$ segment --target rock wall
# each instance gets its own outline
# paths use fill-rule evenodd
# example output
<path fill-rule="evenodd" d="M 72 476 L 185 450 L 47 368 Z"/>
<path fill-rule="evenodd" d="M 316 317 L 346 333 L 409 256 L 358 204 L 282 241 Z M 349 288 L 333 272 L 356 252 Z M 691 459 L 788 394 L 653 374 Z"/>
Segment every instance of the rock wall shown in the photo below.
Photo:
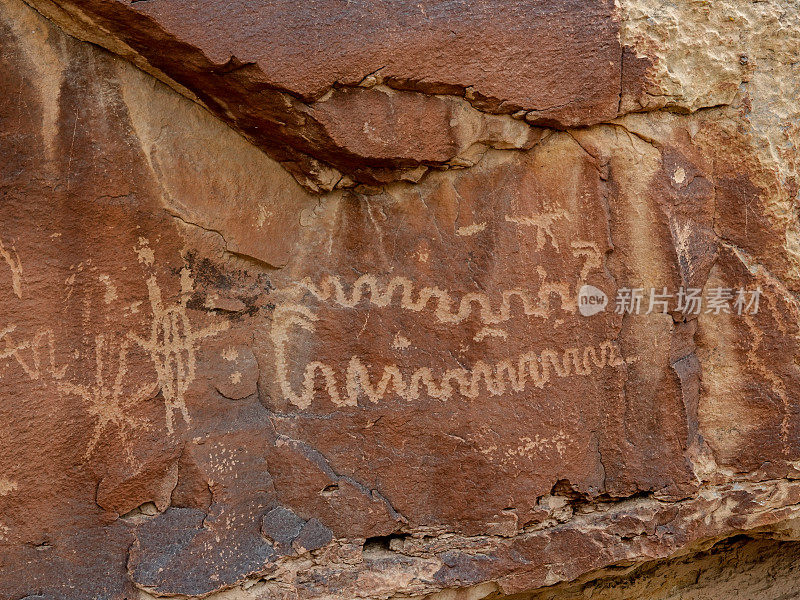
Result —
<path fill-rule="evenodd" d="M 797 574 L 778 557 L 795 552 L 800 496 L 798 141 L 800 137 L 800 11 L 793 2 L 603 0 L 337 3 L 75 0 L 0 0 L 0 549 L 1 599 L 207 597 L 222 600 L 424 598 L 432 600 L 571 597 L 605 588 L 610 597 L 668 597 L 661 577 L 689 594 L 688 574 L 705 568 L 711 593 L 730 598 L 738 571 L 749 573 L 748 598 L 780 598 Z M 704 305 L 685 302 L 696 291 Z"/>
<path fill-rule="evenodd" d="M 605 576 L 591 582 L 583 581 L 560 585 L 517 597 L 521 600 L 581 600 L 588 597 L 604 600 L 630 600 L 642 598 L 657 598 L 665 600 L 698 600 L 712 598 L 740 600 L 755 598 L 792 598 L 797 596 L 796 583 L 798 579 L 798 542 L 774 541 L 735 536 L 704 550 L 657 563 L 647 563 L 633 567 L 619 567 L 607 570 Z"/>

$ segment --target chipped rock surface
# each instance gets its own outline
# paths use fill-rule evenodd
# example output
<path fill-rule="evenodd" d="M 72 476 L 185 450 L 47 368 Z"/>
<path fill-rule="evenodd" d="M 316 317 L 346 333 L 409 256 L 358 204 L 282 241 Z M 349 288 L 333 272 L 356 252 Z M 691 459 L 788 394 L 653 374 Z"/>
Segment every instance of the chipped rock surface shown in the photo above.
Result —
<path fill-rule="evenodd" d="M 649 0 L 330 3 L 0 0 L 0 599 L 148 599 L 166 597 L 265 600 L 578 598 L 781 597 L 796 577 L 800 511 L 800 234 L 798 192 L 800 9 L 788 0 L 654 3 Z M 680 289 L 760 291 L 758 310 L 733 303 L 694 310 L 675 301 Z M 641 311 L 616 310 L 618 297 L 642 289 Z M 654 305 L 651 289 L 672 298 Z"/>
<path fill-rule="evenodd" d="M 612 2 L 605 0 L 550 2 L 546 0 L 496 0 L 486 3 L 433 1 L 413 4 L 398 0 L 363 3 L 315 3 L 304 6 L 290 0 L 272 1 L 256 8 L 247 0 L 226 3 L 223 11 L 213 2 L 100 0 L 90 2 L 41 0 L 31 4 L 75 35 L 98 44 L 128 58 L 208 108 L 290 170 L 305 186 L 317 191 L 359 182 L 373 185 L 405 178 L 406 170 L 444 165 L 458 157 L 456 150 L 466 142 L 503 147 L 526 147 L 526 137 L 515 123 L 504 127 L 468 107 L 499 114 L 518 113 L 522 119 L 539 124 L 570 126 L 595 123 L 616 116 L 619 107 L 622 51 Z M 389 94 L 373 87 L 379 83 L 404 93 Z"/>

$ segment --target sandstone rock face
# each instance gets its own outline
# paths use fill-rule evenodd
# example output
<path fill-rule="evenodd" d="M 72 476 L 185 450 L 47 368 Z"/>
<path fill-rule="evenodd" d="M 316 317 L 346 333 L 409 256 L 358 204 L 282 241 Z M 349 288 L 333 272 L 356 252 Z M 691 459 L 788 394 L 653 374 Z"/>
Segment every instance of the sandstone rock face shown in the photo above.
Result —
<path fill-rule="evenodd" d="M 477 4 L 465 1 L 409 3 L 397 0 L 363 3 L 326 3 L 303 6 L 288 0 L 256 6 L 247 1 L 227 3 L 224 10 L 211 2 L 52 2 L 45 0 L 33 4 L 78 37 L 109 47 L 197 100 L 287 167 L 305 185 L 315 191 L 352 186 L 354 182 L 378 184 L 409 177 L 406 171 L 469 161 L 461 152 L 476 144 L 503 147 L 527 147 L 528 128 L 512 122 L 489 134 L 500 121 L 484 114 L 515 114 L 531 123 L 564 126 L 590 124 L 615 117 L 619 108 L 622 53 L 611 1 L 606 0 L 551 2 L 545 0 L 499 1 Z M 421 126 L 432 135 L 419 136 Z"/>
<path fill-rule="evenodd" d="M 673 577 L 685 594 L 777 598 L 790 586 L 761 584 L 769 571 L 793 579 L 800 506 L 798 142 L 800 138 L 800 10 L 792 3 L 600 1 L 253 3 L 0 0 L 0 430 L 0 598 L 58 599 L 183 597 L 228 599 L 479 598 L 569 598 L 626 586 L 640 597 L 665 597 L 657 580 Z M 687 289 L 701 292 L 702 309 L 678 302 Z M 641 311 L 620 303 L 642 289 Z M 737 304 L 739 289 L 760 304 Z"/>

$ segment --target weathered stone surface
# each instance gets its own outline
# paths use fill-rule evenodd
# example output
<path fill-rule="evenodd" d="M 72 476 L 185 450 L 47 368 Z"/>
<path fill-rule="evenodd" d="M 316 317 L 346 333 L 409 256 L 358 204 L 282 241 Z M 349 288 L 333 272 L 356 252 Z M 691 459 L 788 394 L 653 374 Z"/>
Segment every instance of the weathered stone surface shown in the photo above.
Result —
<path fill-rule="evenodd" d="M 737 546 L 731 535 L 800 539 L 800 434 L 797 402 L 800 269 L 797 163 L 797 6 L 782 2 L 654 5 L 647 0 L 609 2 L 394 3 L 298 6 L 287 3 L 84 2 L 0 0 L 0 549 L 0 597 L 58 599 L 185 597 L 281 599 L 566 597 L 603 586 L 611 567 L 673 569 L 680 556 Z M 633 288 L 676 291 L 681 288 L 762 290 L 759 312 L 694 312 L 671 303 L 666 311 L 614 312 L 616 297 Z M 590 315 L 578 299 L 584 289 L 607 297 Z"/>
<path fill-rule="evenodd" d="M 796 594 L 800 548 L 796 542 L 783 542 L 742 536 L 728 539 L 703 550 L 667 561 L 633 567 L 619 568 L 596 581 L 581 581 L 574 584 L 547 588 L 538 593 L 526 596 L 526 600 L 582 600 L 588 593 L 599 600 L 624 600 L 644 598 L 662 598 L 666 600 L 698 600 L 708 598 L 722 598 L 740 600 L 752 598 L 790 598 Z"/>
<path fill-rule="evenodd" d="M 619 103 L 621 49 L 609 0 L 575 1 L 520 0 L 484 3 L 430 1 L 415 4 L 394 0 L 366 3 L 317 3 L 306 6 L 284 0 L 261 3 L 257 8 L 245 1 L 227 3 L 223 12 L 214 2 L 130 2 L 126 0 L 87 2 L 36 0 L 30 3 L 80 38 L 90 40 L 127 57 L 201 103 L 284 164 L 312 190 L 326 190 L 352 180 L 372 184 L 402 178 L 406 168 L 450 163 L 461 140 L 459 131 L 477 126 L 478 131 L 493 128 L 498 119 L 487 118 L 483 125 L 477 109 L 492 113 L 510 114 L 521 111 L 527 121 L 537 124 L 572 126 L 593 123 L 616 116 Z M 377 83 L 408 92 L 390 95 L 368 89 Z M 509 141 L 490 137 L 476 141 L 504 146 Z M 520 123 L 509 123 L 505 129 L 520 129 Z M 466 98 L 459 103 L 447 95 Z M 418 136 L 421 127 L 429 134 Z"/>
<path fill-rule="evenodd" d="M 261 532 L 275 543 L 286 547 L 290 547 L 291 543 L 298 537 L 306 522 L 289 509 L 280 506 L 273 509 L 262 518 Z"/>

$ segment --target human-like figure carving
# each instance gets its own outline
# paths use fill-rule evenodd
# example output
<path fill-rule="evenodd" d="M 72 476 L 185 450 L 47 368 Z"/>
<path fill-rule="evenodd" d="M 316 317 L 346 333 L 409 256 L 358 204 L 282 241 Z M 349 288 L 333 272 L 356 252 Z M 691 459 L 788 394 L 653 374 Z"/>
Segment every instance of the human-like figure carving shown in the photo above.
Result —
<path fill-rule="evenodd" d="M 128 334 L 131 339 L 148 352 L 153 363 L 166 405 L 166 426 L 171 434 L 174 430 L 173 412 L 178 411 L 186 424 L 191 420 L 183 397 L 196 376 L 196 356 L 198 340 L 213 336 L 228 328 L 228 322 L 217 323 L 199 330 L 194 329 L 187 313 L 187 303 L 191 295 L 193 285 L 189 270 L 185 268 L 181 272 L 181 292 L 179 302 L 171 306 L 164 306 L 161 289 L 155 276 L 151 276 L 147 282 L 152 318 L 149 337 L 143 338 L 132 332 Z"/>

